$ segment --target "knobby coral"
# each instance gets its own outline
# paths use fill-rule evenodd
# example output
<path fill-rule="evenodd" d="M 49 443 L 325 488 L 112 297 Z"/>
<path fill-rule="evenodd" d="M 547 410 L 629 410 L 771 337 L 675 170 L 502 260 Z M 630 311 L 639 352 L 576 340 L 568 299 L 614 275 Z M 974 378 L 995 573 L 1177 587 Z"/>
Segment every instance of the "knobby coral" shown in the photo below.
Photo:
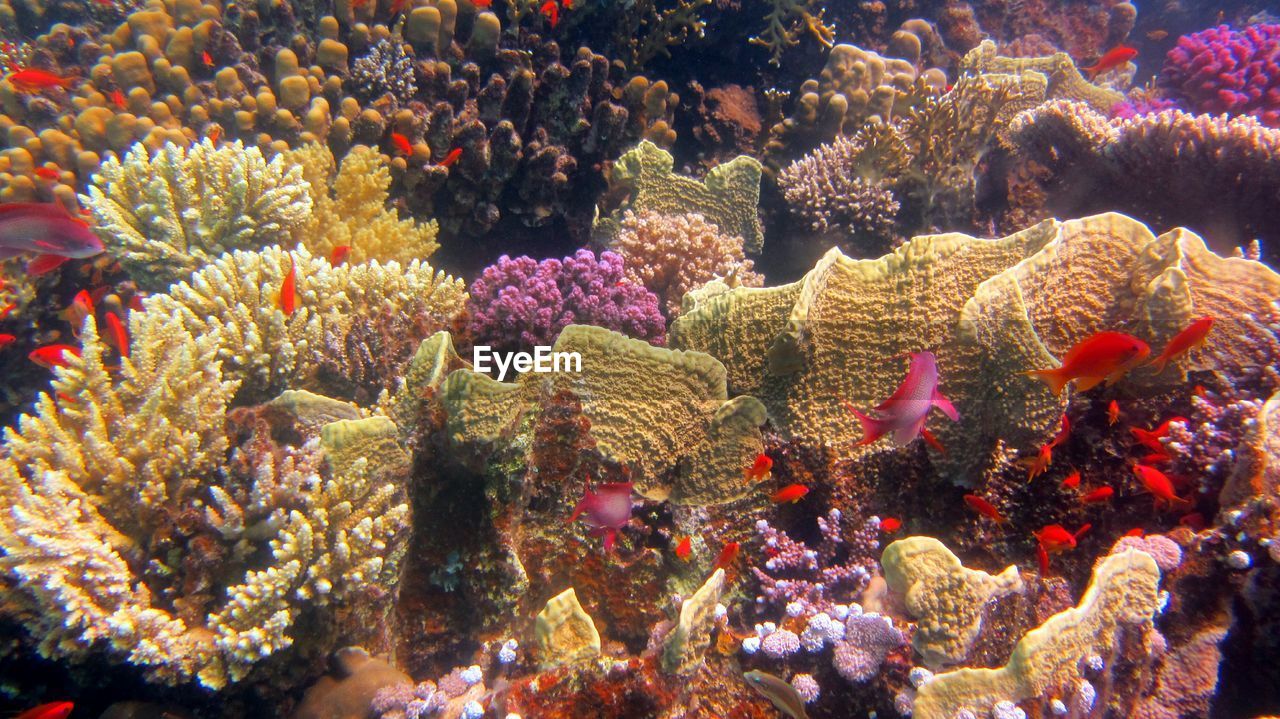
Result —
<path fill-rule="evenodd" d="M 1238 31 L 1224 25 L 1180 37 L 1176 46 L 1169 51 L 1159 77 L 1160 86 L 1196 113 L 1250 115 L 1267 127 L 1280 128 L 1280 69 L 1275 62 L 1280 50 L 1280 24 L 1252 24 Z"/>

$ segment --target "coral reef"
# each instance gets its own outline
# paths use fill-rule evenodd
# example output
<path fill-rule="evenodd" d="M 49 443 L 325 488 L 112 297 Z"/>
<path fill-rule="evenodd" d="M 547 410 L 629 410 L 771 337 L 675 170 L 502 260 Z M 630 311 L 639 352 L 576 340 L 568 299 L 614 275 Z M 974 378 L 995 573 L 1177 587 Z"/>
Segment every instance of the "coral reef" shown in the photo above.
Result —
<path fill-rule="evenodd" d="M 1267 127 L 1280 128 L 1280 76 L 1274 60 L 1280 49 L 1280 24 L 1252 24 L 1238 31 L 1225 25 L 1182 36 L 1168 53 L 1159 76 L 1159 85 L 1196 114 L 1250 115 Z"/>
<path fill-rule="evenodd" d="M 835 31 L 834 27 L 822 21 L 827 8 L 816 6 L 813 0 L 770 0 L 771 9 L 765 19 L 766 27 L 758 36 L 751 38 L 750 42 L 767 48 L 771 53 L 770 62 L 777 66 L 784 51 L 789 47 L 798 44 L 802 36 L 809 35 L 823 45 L 829 48 L 833 46 Z"/>

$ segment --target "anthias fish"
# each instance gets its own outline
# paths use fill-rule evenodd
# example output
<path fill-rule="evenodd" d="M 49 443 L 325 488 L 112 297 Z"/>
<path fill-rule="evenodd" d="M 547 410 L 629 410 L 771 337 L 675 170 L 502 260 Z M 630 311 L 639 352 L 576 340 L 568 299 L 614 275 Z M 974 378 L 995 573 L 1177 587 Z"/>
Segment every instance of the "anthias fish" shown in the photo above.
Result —
<path fill-rule="evenodd" d="M 792 719 L 808 719 L 803 700 L 795 689 L 789 683 L 774 675 L 758 670 L 753 670 L 743 673 L 744 678 L 751 687 L 771 702 L 779 710 Z"/>
<path fill-rule="evenodd" d="M 1143 487 L 1155 498 L 1157 506 L 1163 501 L 1171 505 L 1176 504 L 1190 507 L 1190 501 L 1176 495 L 1171 479 L 1158 469 L 1141 464 L 1133 465 L 1133 470 Z"/>
<path fill-rule="evenodd" d="M 745 479 L 748 483 L 761 482 L 769 477 L 773 463 L 772 459 L 764 453 L 759 453 L 751 466 L 744 470 L 744 475 Z"/>
<path fill-rule="evenodd" d="M 25 254 L 50 255 L 65 258 L 83 259 L 103 253 L 102 241 L 83 220 L 73 217 L 59 205 L 51 203 L 0 203 L 0 261 Z"/>
<path fill-rule="evenodd" d="M 1090 524 L 1083 525 L 1080 529 L 1073 533 L 1058 524 L 1051 524 L 1043 527 L 1033 534 L 1042 548 L 1049 553 L 1057 553 L 1073 549 L 1077 546 L 1078 539 L 1091 528 Z"/>
<path fill-rule="evenodd" d="M 890 534 L 894 533 L 900 529 L 902 524 L 899 519 L 892 517 L 885 517 L 880 519 L 880 529 L 884 532 Z"/>
<path fill-rule="evenodd" d="M 1075 381 L 1077 390 L 1084 392 L 1105 381 L 1112 384 L 1149 355 L 1150 349 L 1144 341 L 1125 333 L 1105 331 L 1095 334 L 1081 341 L 1069 350 L 1059 367 L 1041 370 L 1035 370 L 1025 373 L 1045 382 L 1055 395 L 1060 395 L 1062 390 L 1068 383 Z"/>
<path fill-rule="evenodd" d="M 1110 500 L 1115 494 L 1114 489 L 1108 486 L 1104 486 L 1093 490 L 1080 497 L 1080 502 L 1086 504 L 1104 502 Z"/>
<path fill-rule="evenodd" d="M 14 719 L 64 719 L 70 714 L 74 707 L 74 703 L 67 701 L 60 701 L 40 705 L 24 711 L 18 714 Z"/>
<path fill-rule="evenodd" d="M 907 376 L 895 392 L 872 411 L 873 416 L 864 413 L 846 403 L 846 407 L 861 423 L 864 435 L 859 445 L 869 444 L 892 432 L 894 441 L 900 445 L 905 445 L 921 435 L 931 409 L 937 408 L 953 421 L 959 421 L 959 415 L 953 405 L 938 389 L 939 380 L 936 359 L 932 352 L 911 353 Z"/>
<path fill-rule="evenodd" d="M 691 538 L 686 536 L 680 540 L 675 549 L 676 556 L 682 560 L 687 561 L 691 555 Z"/>
<path fill-rule="evenodd" d="M 413 151 L 412 145 L 406 136 L 396 132 L 392 132 L 390 136 L 391 141 L 397 152 L 405 156 L 411 155 Z"/>
<path fill-rule="evenodd" d="M 982 515 L 998 523 L 1003 523 L 1007 521 L 1005 517 L 1000 513 L 996 507 L 986 500 L 976 495 L 970 494 L 965 494 L 962 499 L 967 506 Z"/>
<path fill-rule="evenodd" d="M 740 544 L 734 540 L 725 544 L 717 558 L 714 567 L 720 569 L 728 568 L 736 559 L 740 550 Z"/>
<path fill-rule="evenodd" d="M 1078 487 L 1081 481 L 1081 473 L 1077 470 L 1075 470 L 1061 481 L 1064 488 L 1069 488 L 1073 489 Z"/>
<path fill-rule="evenodd" d="M 54 87 L 71 88 L 80 78 L 73 76 L 63 77 L 40 69 L 29 68 L 18 70 L 9 74 L 6 78 L 19 92 L 29 92 L 38 91 Z"/>
<path fill-rule="evenodd" d="M 69 362 L 66 356 L 70 355 L 80 357 L 80 348 L 63 344 L 53 344 L 40 347 L 28 354 L 28 358 L 33 362 L 43 367 L 50 369 L 54 367 L 65 367 Z"/>
<path fill-rule="evenodd" d="M 279 307 L 286 317 L 291 316 L 296 310 L 298 302 L 298 298 L 296 288 L 296 264 L 291 254 L 289 270 L 282 281 L 278 302 Z"/>
<path fill-rule="evenodd" d="M 793 503 L 797 502 L 809 493 L 809 488 L 801 484 L 791 484 L 776 492 L 770 498 L 773 503 Z"/>
<path fill-rule="evenodd" d="M 1195 321 L 1172 338 L 1161 353 L 1149 362 L 1157 373 L 1162 373 L 1167 367 L 1168 363 L 1185 355 L 1192 350 L 1203 347 L 1207 340 L 1207 336 L 1215 323 L 1215 317 L 1205 317 Z"/>
<path fill-rule="evenodd" d="M 589 535 L 593 537 L 604 537 L 604 549 L 611 552 L 616 540 L 617 532 L 630 520 L 632 511 L 632 482 L 600 484 L 595 492 L 589 485 L 584 488 L 584 496 L 575 507 L 569 521 L 574 522 L 581 516 L 590 528 Z"/>
<path fill-rule="evenodd" d="M 1114 425 L 1120 420 L 1120 408 L 1117 401 L 1113 399 L 1110 402 L 1108 406 L 1108 423 L 1110 427 Z"/>
<path fill-rule="evenodd" d="M 1117 67 L 1134 59 L 1139 54 L 1136 49 L 1121 45 L 1110 50 L 1101 57 L 1094 65 L 1081 68 L 1083 72 L 1087 73 L 1091 78 L 1098 74 Z"/>
<path fill-rule="evenodd" d="M 1167 455 L 1167 450 L 1161 440 L 1168 435 L 1172 423 L 1186 423 L 1186 419 L 1182 417 L 1174 417 L 1167 420 L 1153 430 L 1147 430 L 1137 427 L 1131 427 L 1130 432 L 1137 441 L 1143 446 L 1158 454 Z"/>

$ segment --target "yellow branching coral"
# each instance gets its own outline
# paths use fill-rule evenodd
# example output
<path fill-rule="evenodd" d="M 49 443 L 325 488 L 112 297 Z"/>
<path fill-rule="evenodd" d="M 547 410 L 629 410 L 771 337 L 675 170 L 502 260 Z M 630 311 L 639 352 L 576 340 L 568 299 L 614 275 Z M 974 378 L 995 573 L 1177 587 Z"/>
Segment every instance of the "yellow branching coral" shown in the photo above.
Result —
<path fill-rule="evenodd" d="M 335 160 L 329 149 L 316 142 L 284 153 L 285 161 L 302 167 L 302 175 L 309 185 L 313 208 L 297 237 L 313 254 L 328 258 L 336 247 L 350 247 L 349 261 L 357 263 L 369 260 L 408 262 L 429 257 L 438 247 L 436 222 L 419 223 L 399 217 L 397 212 L 386 207 L 392 177 L 382 154 L 373 148 L 357 144 L 346 154 L 335 174 Z"/>
<path fill-rule="evenodd" d="M 835 33 L 834 27 L 822 21 L 826 10 L 820 4 L 815 15 L 814 11 L 815 0 L 770 0 L 771 9 L 766 18 L 766 27 L 758 36 L 751 38 L 748 42 L 768 48 L 771 53 L 770 64 L 778 65 L 785 48 L 798 44 L 800 36 L 807 33 L 820 43 L 828 48 L 832 47 Z"/>
<path fill-rule="evenodd" d="M 962 669 L 937 675 L 922 686 L 914 702 L 912 716 L 921 719 L 950 719 L 965 710 L 978 715 L 985 714 L 998 701 L 1022 701 L 1046 696 L 1052 691 L 1070 689 L 1073 682 L 1081 678 L 1080 667 L 1090 655 L 1108 655 L 1123 628 L 1148 626 L 1157 609 L 1160 572 L 1154 559 L 1144 552 L 1130 549 L 1107 557 L 1095 567 L 1092 580 L 1078 606 L 1052 616 L 1044 624 L 1028 633 L 1018 642 L 1008 663 L 997 669 Z"/>
<path fill-rule="evenodd" d="M 200 268 L 224 252 L 237 249 L 251 250 L 274 244 L 291 245 L 312 209 L 311 191 L 298 166 L 287 164 L 280 156 L 268 162 L 257 148 L 247 148 L 237 141 L 217 147 L 207 139 L 189 148 L 168 143 L 153 155 L 139 143 L 120 160 L 112 158 L 103 163 L 81 202 L 91 210 L 105 245 L 141 287 L 158 290 Z"/>

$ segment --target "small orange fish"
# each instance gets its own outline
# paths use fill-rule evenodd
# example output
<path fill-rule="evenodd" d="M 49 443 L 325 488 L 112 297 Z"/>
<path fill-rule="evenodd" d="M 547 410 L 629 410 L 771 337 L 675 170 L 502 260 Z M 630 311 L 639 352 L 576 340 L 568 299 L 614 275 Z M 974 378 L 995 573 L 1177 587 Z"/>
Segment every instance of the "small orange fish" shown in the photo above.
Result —
<path fill-rule="evenodd" d="M 1190 351 L 1204 346 L 1215 321 L 1215 317 L 1204 317 L 1195 321 L 1172 338 L 1161 353 L 1149 362 L 1158 375 L 1166 369 L 1169 362 L 1186 354 Z"/>
<path fill-rule="evenodd" d="M 1191 506 L 1191 502 L 1176 495 L 1172 482 L 1167 475 L 1154 467 L 1138 464 L 1133 466 L 1133 471 L 1145 489 L 1155 497 L 1157 506 L 1163 501 L 1184 506 Z"/>
<path fill-rule="evenodd" d="M 408 156 L 412 154 L 412 146 L 406 136 L 396 132 L 392 132 L 390 136 L 392 143 L 397 151 L 404 156 Z"/>
<path fill-rule="evenodd" d="M 921 435 L 926 444 L 942 454 L 947 454 L 945 447 L 943 446 L 932 432 L 926 428 L 921 427 Z"/>
<path fill-rule="evenodd" d="M 1080 502 L 1086 504 L 1104 502 L 1110 500 L 1114 495 L 1114 489 L 1108 486 L 1104 486 L 1093 490 L 1080 497 Z"/>
<path fill-rule="evenodd" d="M 723 569 L 728 567 L 732 564 L 739 554 L 740 546 L 738 542 L 735 541 L 725 544 L 714 565 L 715 569 Z"/>
<path fill-rule="evenodd" d="M 1141 528 L 1134 528 L 1125 532 L 1123 536 L 1132 537 L 1141 537 L 1145 536 L 1145 531 Z"/>
<path fill-rule="evenodd" d="M 688 561 L 691 555 L 691 539 L 689 536 L 685 536 L 678 544 L 675 550 L 676 556 L 682 560 Z"/>
<path fill-rule="evenodd" d="M 1080 68 L 1082 72 L 1088 74 L 1091 79 L 1101 73 L 1127 63 L 1138 55 L 1138 51 L 1130 47 L 1120 45 L 1108 51 L 1092 66 Z"/>
<path fill-rule="evenodd" d="M 1079 486 L 1081 479 L 1081 473 L 1077 470 L 1076 470 L 1062 480 L 1062 487 L 1073 489 Z"/>
<path fill-rule="evenodd" d="M 1195 531 L 1201 531 L 1207 526 L 1203 515 L 1197 511 L 1180 517 L 1178 521 L 1179 525 L 1186 526 Z"/>
<path fill-rule="evenodd" d="M 461 147 L 452 150 L 441 160 L 436 164 L 441 167 L 449 167 L 455 163 L 461 156 L 463 151 Z"/>
<path fill-rule="evenodd" d="M 1074 533 L 1070 532 L 1059 524 L 1045 525 L 1037 532 L 1033 533 L 1041 547 L 1048 553 L 1056 553 L 1075 548 L 1080 537 L 1092 527 L 1087 523 Z"/>
<path fill-rule="evenodd" d="M 744 470 L 744 476 L 746 481 L 750 483 L 763 481 L 769 477 L 773 465 L 773 461 L 767 454 L 759 453 L 752 466 Z"/>
<path fill-rule="evenodd" d="M 279 307 L 286 317 L 291 316 L 296 309 L 298 301 L 296 289 L 296 266 L 291 254 L 290 257 L 290 268 L 283 280 L 281 286 L 278 304 Z"/>
<path fill-rule="evenodd" d="M 1021 464 L 1028 466 L 1028 481 L 1045 472 L 1052 461 L 1052 445 L 1047 444 L 1042 446 L 1034 458 L 1018 460 Z"/>
<path fill-rule="evenodd" d="M 0 349 L 2 349 L 16 341 L 16 337 L 12 334 L 8 334 L 0 333 Z"/>
<path fill-rule="evenodd" d="M 59 317 L 70 324 L 74 335 L 78 336 L 85 319 L 93 313 L 93 303 L 89 292 L 81 289 L 75 296 L 70 304 L 59 313 Z"/>
<path fill-rule="evenodd" d="M 793 503 L 797 502 L 809 493 L 809 488 L 801 484 L 791 484 L 771 495 L 770 500 L 774 503 L 784 503 L 788 502 Z"/>
<path fill-rule="evenodd" d="M 563 9 L 568 10 L 573 8 L 572 0 L 563 0 L 562 5 Z"/>
<path fill-rule="evenodd" d="M 1193 395 L 1201 399 L 1207 399 L 1207 395 L 1208 393 L 1205 387 L 1198 384 L 1194 386 L 1193 391 L 1192 390 Z"/>
<path fill-rule="evenodd" d="M 1147 31 L 1145 35 L 1147 39 L 1158 42 L 1167 38 L 1169 34 L 1168 31 L 1161 29 Z"/>
<path fill-rule="evenodd" d="M 206 50 L 201 52 L 201 61 L 205 66 L 210 68 L 214 66 L 214 62 L 212 57 L 208 51 Z"/>
<path fill-rule="evenodd" d="M 47 703 L 24 711 L 17 715 L 14 719 L 64 719 L 70 714 L 74 707 L 74 703 L 67 701 L 61 701 L 57 702 Z"/>
<path fill-rule="evenodd" d="M 119 317 L 113 312 L 107 312 L 105 315 L 106 319 L 107 331 L 105 335 L 105 339 L 108 344 L 117 350 L 120 356 L 126 358 L 130 356 L 130 343 L 127 330 Z"/>
<path fill-rule="evenodd" d="M 893 517 L 885 517 L 880 519 L 880 528 L 884 533 L 892 534 L 898 531 L 901 527 L 902 522 L 898 519 Z"/>
<path fill-rule="evenodd" d="M 126 99 L 122 91 L 117 88 L 111 94 L 111 101 L 118 109 L 126 109 Z"/>
<path fill-rule="evenodd" d="M 1172 460 L 1171 456 L 1164 452 L 1153 452 L 1140 457 L 1138 461 L 1141 464 L 1152 465 L 1168 463 Z"/>
<path fill-rule="evenodd" d="M 215 125 L 208 131 L 207 136 L 211 144 L 216 146 L 220 140 L 222 131 L 221 126 Z"/>
<path fill-rule="evenodd" d="M 539 12 L 549 20 L 550 26 L 553 30 L 557 26 L 559 17 L 559 8 L 554 0 L 547 0 L 539 7 Z"/>
<path fill-rule="evenodd" d="M 1050 561 L 1048 553 L 1042 544 L 1037 544 L 1036 551 L 1040 574 L 1044 576 L 1048 575 L 1050 568 Z"/>
<path fill-rule="evenodd" d="M 480 9 L 486 9 L 490 8 L 492 4 L 492 0 L 472 0 L 475 6 Z"/>
<path fill-rule="evenodd" d="M 1119 421 L 1120 415 L 1120 408 L 1117 401 L 1113 399 L 1108 406 L 1108 422 L 1109 426 L 1113 426 Z"/>
<path fill-rule="evenodd" d="M 968 507 L 976 511 L 980 514 L 998 523 L 1005 523 L 1007 520 L 997 508 L 989 502 L 981 497 L 971 494 L 967 494 L 963 496 L 963 500 Z"/>
<path fill-rule="evenodd" d="M 54 181 L 58 180 L 61 174 L 56 170 L 51 168 L 40 166 L 42 167 L 37 167 L 33 170 L 34 174 L 43 179 Z"/>
<path fill-rule="evenodd" d="M 350 246 L 342 245 L 334 248 L 330 253 L 329 260 L 332 266 L 338 266 L 344 263 L 348 257 L 352 249 Z"/>
<path fill-rule="evenodd" d="M 53 344 L 40 347 L 28 354 L 30 360 L 43 367 L 50 369 L 54 367 L 63 367 L 69 364 L 66 355 L 80 356 L 80 348 L 63 344 Z"/>
<path fill-rule="evenodd" d="M 1029 371 L 1024 374 L 1043 380 L 1056 397 L 1068 383 L 1075 381 L 1077 391 L 1084 392 L 1104 382 L 1114 384 L 1130 369 L 1149 356 L 1150 350 L 1146 343 L 1136 337 L 1120 332 L 1102 331 L 1082 340 L 1068 351 L 1060 366 L 1056 368 Z"/>
<path fill-rule="evenodd" d="M 80 78 L 74 76 L 63 77 L 43 70 L 28 68 L 10 73 L 6 78 L 19 92 L 35 92 L 55 87 L 62 87 L 69 90 Z"/>
<path fill-rule="evenodd" d="M 0 307 L 0 320 L 4 319 L 16 308 L 16 304 L 10 303 L 3 307 Z"/>
<path fill-rule="evenodd" d="M 1130 432 L 1139 443 L 1156 453 L 1167 455 L 1166 447 L 1160 440 L 1168 435 L 1171 423 L 1186 423 L 1187 419 L 1180 417 L 1172 417 L 1153 430 L 1147 430 L 1137 427 L 1131 427 Z"/>

